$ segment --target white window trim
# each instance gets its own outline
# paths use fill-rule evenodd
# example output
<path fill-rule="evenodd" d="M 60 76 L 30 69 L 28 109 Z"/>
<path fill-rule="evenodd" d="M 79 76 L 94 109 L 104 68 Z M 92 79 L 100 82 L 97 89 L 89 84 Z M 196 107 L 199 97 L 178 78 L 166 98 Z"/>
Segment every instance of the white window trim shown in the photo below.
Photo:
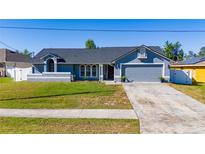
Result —
<path fill-rule="evenodd" d="M 91 68 L 91 77 L 92 77 L 97 77 L 97 69 L 97 65 L 92 65 Z M 96 68 L 96 75 L 94 76 L 93 75 L 93 66 L 95 66 Z"/>
<path fill-rule="evenodd" d="M 138 52 L 137 53 L 137 58 L 147 58 L 147 52 L 145 48 L 140 48 Z"/>
<path fill-rule="evenodd" d="M 86 65 L 80 65 L 79 68 L 79 76 L 82 77 L 86 77 Z M 81 75 L 81 66 L 84 66 L 84 76 Z"/>
<path fill-rule="evenodd" d="M 81 77 L 97 77 L 97 69 L 97 65 L 87 64 L 81 64 L 79 67 L 79 76 Z M 90 76 L 87 76 L 86 72 L 87 70 L 87 66 L 90 66 Z M 93 75 L 93 71 L 92 73 L 93 69 L 93 68 L 91 67 L 96 66 L 96 75 L 94 76 Z M 81 66 L 84 66 L 84 76 L 81 75 Z"/>
<path fill-rule="evenodd" d="M 90 66 L 90 74 L 91 75 L 87 76 L 87 72 L 85 73 L 85 77 L 92 77 L 92 66 L 89 64 L 84 66 L 86 66 L 85 69 L 86 67 L 85 71 L 87 71 L 87 66 Z"/>
<path fill-rule="evenodd" d="M 44 72 L 48 72 L 48 70 L 47 61 L 51 59 L 52 61 L 53 59 L 54 65 L 54 72 L 57 72 L 57 59 L 54 57 L 50 58 L 47 58 L 44 62 Z"/>

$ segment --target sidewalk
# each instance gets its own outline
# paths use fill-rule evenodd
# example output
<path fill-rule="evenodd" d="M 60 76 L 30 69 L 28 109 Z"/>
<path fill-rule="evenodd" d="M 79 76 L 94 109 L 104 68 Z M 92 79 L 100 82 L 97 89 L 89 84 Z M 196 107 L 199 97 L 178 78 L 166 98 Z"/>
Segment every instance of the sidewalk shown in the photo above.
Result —
<path fill-rule="evenodd" d="M 115 119 L 137 119 L 137 117 L 134 111 L 135 110 L 117 109 L 0 109 L 0 117 L 27 117 L 46 118 L 96 118 Z"/>

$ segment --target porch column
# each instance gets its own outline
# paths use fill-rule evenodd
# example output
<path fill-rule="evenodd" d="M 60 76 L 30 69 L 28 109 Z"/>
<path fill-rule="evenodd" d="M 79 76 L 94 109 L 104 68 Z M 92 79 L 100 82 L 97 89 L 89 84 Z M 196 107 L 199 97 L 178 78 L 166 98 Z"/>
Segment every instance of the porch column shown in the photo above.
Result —
<path fill-rule="evenodd" d="M 52 60 L 54 60 L 54 72 L 57 72 L 57 59 L 56 58 Z"/>
<path fill-rule="evenodd" d="M 44 61 L 43 65 L 44 63 L 44 72 L 47 72 L 47 68 L 46 61 Z"/>
<path fill-rule="evenodd" d="M 103 81 L 103 64 L 99 64 L 99 80 L 102 81 Z"/>

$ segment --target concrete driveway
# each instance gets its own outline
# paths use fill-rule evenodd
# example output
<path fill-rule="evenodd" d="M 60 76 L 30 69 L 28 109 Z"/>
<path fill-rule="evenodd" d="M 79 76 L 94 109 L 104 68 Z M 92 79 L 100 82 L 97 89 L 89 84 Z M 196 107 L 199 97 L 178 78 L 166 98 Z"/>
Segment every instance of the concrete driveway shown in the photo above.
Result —
<path fill-rule="evenodd" d="M 135 111 L 137 114 L 140 121 L 140 128 L 141 133 L 205 133 L 205 105 L 186 95 L 165 84 L 159 83 L 128 83 L 123 85 L 125 90 L 133 106 Z"/>

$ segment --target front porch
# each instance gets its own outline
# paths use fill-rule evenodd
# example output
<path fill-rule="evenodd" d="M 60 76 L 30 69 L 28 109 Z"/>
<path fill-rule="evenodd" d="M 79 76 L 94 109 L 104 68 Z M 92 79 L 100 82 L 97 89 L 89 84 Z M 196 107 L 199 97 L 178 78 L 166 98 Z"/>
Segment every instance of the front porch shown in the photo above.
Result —
<path fill-rule="evenodd" d="M 28 75 L 28 80 L 31 81 L 57 81 L 77 81 L 85 81 L 83 80 L 92 81 L 113 81 L 114 83 L 114 66 L 113 66 L 109 64 L 64 64 L 58 63 L 58 61 L 54 59 L 48 59 L 45 63 L 40 66 L 33 65 L 33 74 Z M 67 77 L 70 79 L 65 79 Z"/>
<path fill-rule="evenodd" d="M 102 81 L 114 81 L 114 66 L 113 66 L 109 64 L 101 64 L 103 65 L 99 65 L 99 80 Z"/>

